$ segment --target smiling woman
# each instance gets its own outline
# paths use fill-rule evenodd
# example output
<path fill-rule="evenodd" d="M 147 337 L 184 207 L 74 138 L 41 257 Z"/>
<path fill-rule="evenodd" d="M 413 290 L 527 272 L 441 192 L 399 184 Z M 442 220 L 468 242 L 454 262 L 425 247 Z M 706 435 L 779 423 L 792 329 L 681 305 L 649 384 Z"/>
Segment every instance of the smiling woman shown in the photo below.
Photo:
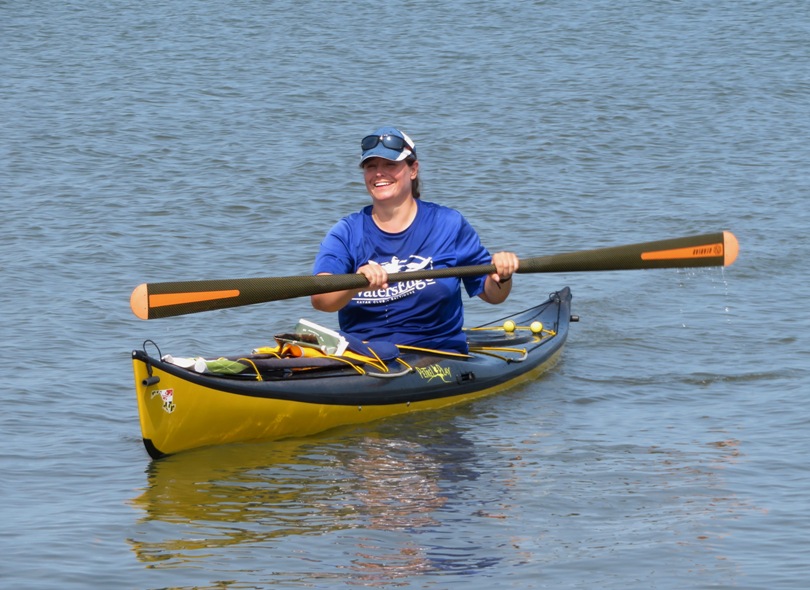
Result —
<path fill-rule="evenodd" d="M 413 185 L 418 182 L 418 172 L 419 164 L 416 160 L 393 161 L 378 157 L 366 161 L 363 166 L 365 186 L 377 206 L 372 209 L 372 216 L 376 224 L 382 229 L 391 233 L 395 233 L 404 230 L 412 223 L 417 211 L 416 196 L 413 191 Z"/>
<path fill-rule="evenodd" d="M 330 231 L 322 243 L 314 265 L 314 275 L 361 273 L 370 283 L 363 288 L 313 295 L 311 304 L 318 310 L 338 313 L 341 330 L 359 338 L 466 353 L 467 344 L 462 328 L 464 321 L 461 288 L 462 281 L 468 295 L 495 304 L 503 302 L 510 293 L 512 274 L 518 270 L 519 262 L 515 253 L 503 252 L 490 255 L 473 228 L 458 211 L 420 200 L 419 164 L 413 139 L 395 127 L 382 127 L 362 139 L 360 164 L 372 204 L 340 220 Z M 388 274 L 426 268 L 444 268 L 492 263 L 497 270 L 493 274 L 463 278 L 453 277 L 418 282 L 418 288 L 407 288 L 401 284 L 389 285 Z"/>

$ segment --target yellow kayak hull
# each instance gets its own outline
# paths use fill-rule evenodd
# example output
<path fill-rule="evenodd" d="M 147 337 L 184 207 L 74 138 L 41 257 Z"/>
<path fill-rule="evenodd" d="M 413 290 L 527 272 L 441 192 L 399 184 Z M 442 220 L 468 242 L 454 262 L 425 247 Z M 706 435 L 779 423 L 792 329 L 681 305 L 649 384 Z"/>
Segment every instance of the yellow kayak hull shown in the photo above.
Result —
<path fill-rule="evenodd" d="M 488 396 L 533 379 L 553 366 L 559 359 L 567 334 L 570 315 L 570 292 L 565 289 L 540 306 L 513 316 L 516 329 L 505 330 L 496 322 L 469 332 L 471 355 L 447 355 L 434 351 L 409 350 L 402 353 L 401 360 L 384 366 L 357 370 L 352 366 L 304 371 L 297 370 L 285 371 L 283 376 L 263 374 L 257 369 L 255 377 L 203 374 L 148 355 L 145 351 L 133 351 L 134 380 L 142 434 L 146 449 L 153 458 L 205 446 L 238 442 L 272 440 L 313 435 L 340 426 L 364 423 L 418 411 L 434 410 Z M 546 329 L 538 333 L 530 331 L 528 325 L 541 320 Z"/>

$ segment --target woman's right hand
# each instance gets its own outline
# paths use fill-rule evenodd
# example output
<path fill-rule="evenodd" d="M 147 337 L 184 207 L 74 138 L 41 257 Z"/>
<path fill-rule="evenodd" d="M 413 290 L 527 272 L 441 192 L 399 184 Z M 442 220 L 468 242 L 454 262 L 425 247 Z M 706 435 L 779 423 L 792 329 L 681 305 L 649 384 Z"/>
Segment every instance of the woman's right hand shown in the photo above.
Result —
<path fill-rule="evenodd" d="M 369 286 L 362 290 L 369 289 L 373 290 L 380 289 L 388 289 L 388 273 L 382 266 L 375 262 L 369 260 L 368 264 L 361 266 L 357 271 L 358 274 L 362 274 L 369 282 Z"/>
<path fill-rule="evenodd" d="M 388 289 L 388 272 L 380 265 L 371 261 L 367 264 L 362 266 L 357 270 L 357 274 L 362 274 L 368 281 L 370 285 L 357 289 L 352 289 L 341 291 L 318 294 L 311 296 L 311 302 L 314 308 L 320 311 L 329 312 L 334 312 L 338 311 L 347 305 L 352 299 L 356 295 L 361 292 L 369 290 Z M 318 273 L 322 275 L 331 273 Z"/>

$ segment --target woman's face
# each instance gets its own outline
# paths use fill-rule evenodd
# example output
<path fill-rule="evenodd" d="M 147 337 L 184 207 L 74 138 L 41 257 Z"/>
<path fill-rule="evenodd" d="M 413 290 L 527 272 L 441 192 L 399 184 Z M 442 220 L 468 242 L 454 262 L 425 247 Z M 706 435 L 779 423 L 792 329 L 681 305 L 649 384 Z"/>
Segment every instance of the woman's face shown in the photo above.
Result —
<path fill-rule="evenodd" d="M 375 201 L 401 202 L 412 195 L 412 181 L 416 178 L 418 171 L 418 161 L 409 165 L 405 160 L 396 162 L 376 157 L 368 159 L 363 165 L 364 179 L 367 190 Z"/>

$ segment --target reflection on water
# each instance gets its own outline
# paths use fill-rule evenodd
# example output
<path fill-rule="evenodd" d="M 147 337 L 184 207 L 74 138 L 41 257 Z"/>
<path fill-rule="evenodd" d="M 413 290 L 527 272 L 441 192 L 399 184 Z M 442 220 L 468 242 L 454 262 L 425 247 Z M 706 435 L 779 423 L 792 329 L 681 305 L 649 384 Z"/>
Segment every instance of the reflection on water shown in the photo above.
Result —
<path fill-rule="evenodd" d="M 444 551 L 440 556 L 430 554 L 430 543 L 419 543 L 414 535 L 440 526 L 434 513 L 446 506 L 449 500 L 441 485 L 464 478 L 474 479 L 472 445 L 452 429 L 444 428 L 417 442 L 361 430 L 332 442 L 322 439 L 222 446 L 185 453 L 152 462 L 148 467 L 146 487 L 131 503 L 143 512 L 136 537 L 128 539 L 138 559 L 152 567 L 186 567 L 232 545 L 267 546 L 269 562 L 281 538 L 331 535 L 346 530 L 339 543 L 353 540 L 342 568 L 350 567 L 357 582 L 366 585 L 436 569 L 453 570 L 487 567 L 493 560 L 476 558 L 468 549 L 463 552 Z"/>
<path fill-rule="evenodd" d="M 656 563 L 664 554 L 679 571 L 681 583 L 733 578 L 739 567 L 723 550 L 732 533 L 727 523 L 754 509 L 727 491 L 724 473 L 741 459 L 740 440 L 721 437 L 685 448 L 652 446 L 615 434 L 584 438 L 553 428 L 526 432 L 505 447 L 487 434 L 486 417 L 475 416 L 475 430 L 464 431 L 464 410 L 455 409 L 455 421 L 412 417 L 304 440 L 222 446 L 180 454 L 150 463 L 144 488 L 131 502 L 142 514 L 129 542 L 138 560 L 146 566 L 183 579 L 192 572 L 216 570 L 228 581 L 217 580 L 218 587 L 262 587 L 270 576 L 273 584 L 301 585 L 305 581 L 337 579 L 358 587 L 407 585 L 414 575 L 477 574 L 496 566 L 522 576 L 566 576 L 587 570 L 598 582 L 607 571 L 653 582 Z M 610 557 L 620 551 L 637 556 L 620 566 Z"/>
<path fill-rule="evenodd" d="M 437 524 L 430 514 L 445 504 L 446 500 L 441 494 L 438 483 L 440 472 L 440 465 L 435 458 L 421 451 L 416 444 L 404 441 L 383 441 L 378 439 L 364 438 L 360 453 L 345 466 L 355 477 L 356 489 L 353 489 L 357 513 L 365 515 L 366 527 L 383 530 L 414 529 Z"/>

